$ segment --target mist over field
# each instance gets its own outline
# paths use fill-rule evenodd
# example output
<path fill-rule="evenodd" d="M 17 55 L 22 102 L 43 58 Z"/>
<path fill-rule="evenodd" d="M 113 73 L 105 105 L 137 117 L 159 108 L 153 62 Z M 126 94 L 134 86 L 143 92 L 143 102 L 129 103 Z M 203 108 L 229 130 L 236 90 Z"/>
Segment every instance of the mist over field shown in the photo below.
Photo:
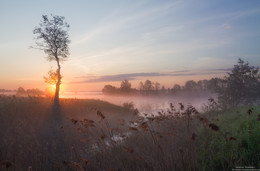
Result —
<path fill-rule="evenodd" d="M 97 99 L 121 106 L 125 103 L 132 103 L 134 108 L 137 108 L 141 113 L 155 114 L 159 111 L 164 109 L 169 108 L 170 103 L 172 103 L 177 106 L 180 102 L 184 104 L 185 106 L 190 105 L 194 106 L 196 108 L 200 111 L 202 111 L 203 106 L 207 103 L 209 98 L 215 98 L 217 94 L 211 93 L 189 94 L 186 93 L 181 95 L 175 95 L 173 96 L 169 95 L 163 96 L 165 95 L 151 95 L 147 96 L 135 95 L 105 95 L 101 92 L 76 92 L 78 93 L 72 92 L 66 92 L 62 94 L 61 93 L 61 98 L 90 99 Z"/>
<path fill-rule="evenodd" d="M 178 103 L 183 103 L 185 106 L 190 105 L 194 106 L 196 108 L 200 111 L 202 111 L 203 106 L 207 104 L 209 98 L 215 98 L 217 97 L 215 93 L 205 92 L 193 93 L 192 91 L 191 93 L 187 92 L 181 94 L 171 95 L 155 95 L 153 94 L 144 96 L 142 95 L 129 95 L 125 94 L 119 95 L 106 95 L 101 92 L 103 91 L 81 92 L 83 91 L 79 92 L 63 92 L 60 94 L 60 98 L 85 99 L 92 99 L 106 101 L 113 104 L 117 105 L 122 106 L 126 103 L 132 104 L 134 109 L 135 108 L 136 108 L 141 112 L 152 114 L 156 114 L 158 111 L 163 110 L 167 108 L 169 108 L 170 103 L 175 104 L 173 105 L 178 105 Z M 17 94 L 16 91 L 12 91 L 14 92 L 0 92 L 0 94 L 5 95 L 12 96 Z M 27 97 L 27 95 L 24 96 Z"/>

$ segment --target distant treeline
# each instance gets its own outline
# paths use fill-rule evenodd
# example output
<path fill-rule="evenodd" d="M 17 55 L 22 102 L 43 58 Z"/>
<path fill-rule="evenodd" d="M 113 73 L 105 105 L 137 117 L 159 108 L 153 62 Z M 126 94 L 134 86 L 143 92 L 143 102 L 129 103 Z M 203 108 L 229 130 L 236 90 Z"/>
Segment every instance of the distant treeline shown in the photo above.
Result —
<path fill-rule="evenodd" d="M 127 80 L 122 81 L 120 87 L 118 88 L 111 85 L 106 85 L 102 90 L 104 94 L 112 95 L 119 94 L 139 94 L 143 95 L 156 94 L 177 94 L 181 92 L 187 92 L 190 94 L 197 93 L 197 94 L 205 92 L 213 93 L 217 94 L 217 98 L 218 104 L 221 108 L 227 108 L 241 105 L 256 104 L 260 104 L 260 76 L 258 67 L 250 66 L 248 62 L 244 62 L 242 59 L 238 59 L 238 63 L 234 67 L 231 72 L 227 73 L 227 75 L 223 78 L 213 78 L 209 80 L 201 80 L 197 81 L 191 80 L 187 81 L 184 86 L 176 84 L 171 88 L 166 89 L 164 86 L 160 86 L 160 83 L 147 80 L 144 83 L 140 82 L 138 89 L 132 88 L 131 83 Z"/>
<path fill-rule="evenodd" d="M 15 92 L 17 90 L 12 90 L 4 89 L 0 89 L 0 92 Z"/>
<path fill-rule="evenodd" d="M 121 83 L 120 87 L 116 87 L 111 85 L 105 85 L 103 89 L 102 90 L 103 93 L 107 95 L 126 94 L 140 94 L 144 95 L 159 94 L 176 94 L 182 92 L 190 92 L 188 93 L 195 92 L 209 92 L 214 90 L 216 86 L 220 81 L 221 80 L 217 78 L 213 78 L 210 80 L 200 80 L 196 82 L 196 81 L 192 80 L 186 81 L 185 85 L 183 86 L 182 86 L 178 84 L 174 84 L 172 88 L 165 88 L 165 86 L 160 84 L 159 82 L 153 82 L 149 80 L 147 80 L 144 82 L 140 81 L 138 88 L 132 88 L 132 87 L 131 83 L 127 80 L 123 80 Z"/>
<path fill-rule="evenodd" d="M 41 90 L 36 88 L 37 89 L 29 89 L 25 90 L 23 87 L 19 87 L 16 92 L 16 95 L 19 96 L 31 96 L 35 97 L 44 96 L 46 93 L 45 92 Z"/>

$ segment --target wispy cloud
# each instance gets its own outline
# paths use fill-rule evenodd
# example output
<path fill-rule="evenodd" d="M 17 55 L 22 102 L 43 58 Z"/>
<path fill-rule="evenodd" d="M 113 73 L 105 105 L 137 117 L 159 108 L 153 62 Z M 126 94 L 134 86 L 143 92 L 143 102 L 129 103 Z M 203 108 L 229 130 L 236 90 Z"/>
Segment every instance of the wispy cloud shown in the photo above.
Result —
<path fill-rule="evenodd" d="M 159 39 L 165 38 L 178 32 L 179 31 L 180 31 L 185 27 L 181 25 L 176 25 L 178 26 L 170 26 L 164 27 L 156 31 L 148 32 L 144 33 L 143 37 L 145 37 L 143 38 L 149 41 L 153 41 Z"/>
<path fill-rule="evenodd" d="M 74 83 L 78 83 L 76 84 L 83 83 L 89 83 L 108 82 L 113 82 L 125 80 L 136 80 L 144 77 L 151 78 L 149 77 L 154 77 L 177 76 L 186 76 L 205 75 L 220 73 L 218 74 L 230 72 L 228 71 L 232 70 L 229 68 L 225 69 L 221 68 L 219 69 L 211 69 L 200 71 L 188 71 L 190 70 L 174 71 L 165 72 L 159 73 L 161 72 L 142 73 L 129 73 L 125 74 L 107 75 L 99 76 L 95 78 L 94 79 L 92 75 L 90 79 L 89 76 L 83 77 L 75 77 L 78 79 L 82 79 L 84 80 L 73 82 L 70 83 Z"/>
<path fill-rule="evenodd" d="M 227 63 L 227 47 L 237 47 L 237 43 L 241 38 L 241 31 L 237 37 L 235 21 L 256 14 L 260 12 L 258 8 L 238 11 L 234 10 L 225 10 L 221 13 L 208 12 L 207 14 L 199 17 L 196 15 L 188 17 L 181 17 L 181 15 L 173 15 L 179 13 L 185 9 L 188 3 L 181 1 L 170 3 L 162 3 L 157 6 L 153 5 L 149 6 L 145 3 L 149 1 L 143 1 L 139 4 L 125 8 L 119 8 L 115 11 L 111 11 L 111 15 L 105 16 L 100 23 L 84 34 L 78 39 L 72 42 L 75 46 L 80 45 L 86 46 L 97 43 L 98 45 L 88 49 L 84 47 L 84 49 L 76 58 L 75 66 L 79 68 L 85 73 L 90 73 L 95 75 L 98 73 L 103 76 L 89 79 L 88 82 L 100 82 L 108 80 L 118 81 L 123 79 L 119 75 L 108 75 L 113 73 L 119 73 L 115 70 L 125 73 L 136 73 L 146 71 L 163 71 L 174 68 L 176 69 L 189 68 L 193 69 L 213 67 L 227 67 L 231 64 L 231 58 Z M 201 56 L 213 56 L 213 60 L 204 59 L 200 61 Z M 130 80 L 138 78 L 133 75 L 122 75 Z M 172 19 L 166 24 L 162 21 L 168 17 Z M 225 59 L 224 65 L 220 62 L 218 58 Z M 150 24 L 149 29 L 144 23 Z M 163 76 L 167 73 L 161 73 Z M 186 62 L 191 60 L 194 62 Z"/>
<path fill-rule="evenodd" d="M 123 9 L 120 11 L 112 12 L 111 16 L 116 15 L 117 20 L 114 16 L 110 19 L 107 17 L 106 21 L 101 23 L 90 31 L 84 34 L 84 36 L 78 39 L 73 41 L 73 46 L 79 45 L 87 42 L 100 35 L 104 34 L 109 33 L 112 31 L 119 30 L 130 25 L 135 23 L 138 21 L 143 21 L 147 17 L 156 15 L 158 18 L 158 15 L 164 15 L 167 11 L 180 3 L 179 1 L 175 1 L 175 2 L 168 3 L 154 7 L 146 9 L 146 10 L 139 11 L 135 11 L 136 8 L 145 4 L 146 3 L 141 2 L 138 6 L 134 6 L 132 10 Z M 129 15 L 126 11 L 128 11 Z"/>
<path fill-rule="evenodd" d="M 18 79 L 13 79 L 11 80 L 18 81 L 41 81 L 44 79 L 36 78 L 16 78 Z"/>
<path fill-rule="evenodd" d="M 139 77 L 152 77 L 165 76 L 165 74 L 153 72 L 154 73 L 134 73 L 124 74 L 108 75 L 101 76 L 93 79 L 90 79 L 82 81 L 76 82 L 77 83 L 88 83 L 105 82 L 110 82 L 126 80 L 134 80 L 138 78 Z"/>

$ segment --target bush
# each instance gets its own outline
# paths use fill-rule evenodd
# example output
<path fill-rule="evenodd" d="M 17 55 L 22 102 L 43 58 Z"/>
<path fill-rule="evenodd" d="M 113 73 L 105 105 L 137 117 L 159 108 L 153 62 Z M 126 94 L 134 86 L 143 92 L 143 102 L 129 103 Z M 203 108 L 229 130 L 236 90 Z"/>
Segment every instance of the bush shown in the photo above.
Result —
<path fill-rule="evenodd" d="M 132 102 L 126 103 L 128 102 L 124 103 L 123 102 L 123 106 L 122 104 L 123 108 L 124 108 L 132 110 L 134 109 L 134 103 Z"/>
<path fill-rule="evenodd" d="M 245 62 L 241 59 L 239 59 L 237 65 L 234 65 L 234 67 L 230 73 L 222 79 L 217 78 L 213 79 L 210 80 L 211 84 L 210 83 L 210 88 L 214 90 L 218 95 L 218 101 L 222 108 L 224 109 L 240 105 L 243 105 L 255 103 L 259 100 L 260 96 L 260 83 L 259 78 L 260 80 L 259 68 L 252 66 L 250 66 L 248 62 Z"/>

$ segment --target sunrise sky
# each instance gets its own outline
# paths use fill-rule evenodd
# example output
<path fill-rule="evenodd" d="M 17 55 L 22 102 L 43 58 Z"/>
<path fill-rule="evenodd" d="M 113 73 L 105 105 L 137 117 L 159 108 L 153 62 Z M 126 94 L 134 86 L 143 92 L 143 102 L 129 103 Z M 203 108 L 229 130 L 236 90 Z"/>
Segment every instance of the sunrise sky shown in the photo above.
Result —
<path fill-rule="evenodd" d="M 33 29 L 40 24 L 42 14 L 51 14 L 64 16 L 66 21 L 70 24 L 69 34 L 71 39 L 69 59 L 62 64 L 63 86 L 63 91 L 90 91 L 101 90 L 105 84 L 119 85 L 121 80 L 128 79 L 136 87 L 140 81 L 150 80 L 159 82 L 167 87 L 171 87 L 176 83 L 183 84 L 184 81 L 192 79 L 196 80 L 203 79 L 208 79 L 214 76 L 222 76 L 231 69 L 240 57 L 254 66 L 260 66 L 260 0 L 218 0 L 214 1 L 204 0 L 178 0 L 174 1 L 166 0 L 105 0 L 101 1 L 85 0 L 70 1 L 66 0 L 28 0 L 24 1 L 18 0 L 0 0 L 0 89 L 16 89 L 20 86 L 27 88 L 39 88 L 44 90 L 46 86 L 43 78 L 51 67 L 56 68 L 55 62 L 47 62 L 44 52 L 29 47 L 35 45 L 34 40 Z"/>

